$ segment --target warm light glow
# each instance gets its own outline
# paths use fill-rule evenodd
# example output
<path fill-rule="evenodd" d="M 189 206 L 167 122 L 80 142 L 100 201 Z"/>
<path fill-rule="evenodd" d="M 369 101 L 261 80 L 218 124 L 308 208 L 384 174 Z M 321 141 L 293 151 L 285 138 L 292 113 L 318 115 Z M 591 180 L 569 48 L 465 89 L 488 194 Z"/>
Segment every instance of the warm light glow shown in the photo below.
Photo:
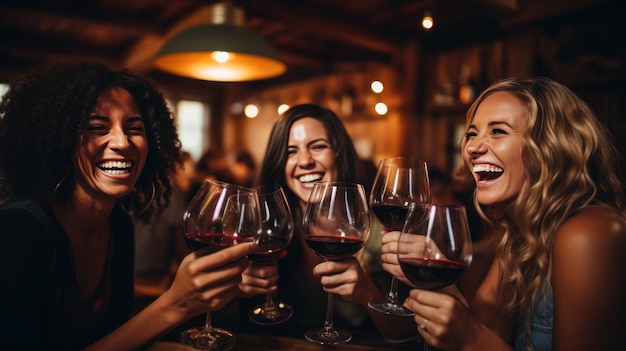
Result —
<path fill-rule="evenodd" d="M 371 84 L 371 90 L 375 93 L 380 93 L 383 91 L 384 87 L 381 81 L 373 81 Z"/>
<path fill-rule="evenodd" d="M 284 73 L 287 67 L 271 44 L 266 39 L 244 27 L 241 21 L 242 16 L 234 16 L 238 13 L 232 13 L 232 18 L 227 16 L 231 21 L 216 21 L 225 19 L 217 15 L 228 15 L 228 9 L 224 9 L 225 4 L 217 3 L 213 9 L 215 17 L 213 22 L 209 24 L 193 26 L 175 35 L 166 42 L 158 52 L 154 61 L 154 67 L 169 73 L 190 78 L 214 81 L 235 82 L 265 79 L 277 76 Z M 223 11 L 217 11 L 221 6 Z"/>
<path fill-rule="evenodd" d="M 422 27 L 428 30 L 432 28 L 434 24 L 434 21 L 430 13 L 426 11 L 422 20 Z"/>
<path fill-rule="evenodd" d="M 211 56 L 216 62 L 224 63 L 228 61 L 230 57 L 230 55 L 228 52 L 220 51 L 216 51 L 212 53 Z"/>
<path fill-rule="evenodd" d="M 231 114 L 236 115 L 243 113 L 244 106 L 243 102 L 239 101 L 235 102 L 231 105 Z"/>
<path fill-rule="evenodd" d="M 249 118 L 255 118 L 257 117 L 259 113 L 259 109 L 256 105 L 252 104 L 249 104 L 245 106 L 244 111 L 244 115 Z"/>
<path fill-rule="evenodd" d="M 240 81 L 264 79 L 281 74 L 286 70 L 286 65 L 282 62 L 254 55 L 240 54 L 235 55 L 226 53 L 225 54 L 230 55 L 230 60 L 225 63 L 216 62 L 213 58 L 213 52 L 188 52 L 186 53 L 175 53 L 161 56 L 156 59 L 154 63 L 156 67 L 170 73 L 176 74 L 192 78 L 217 81 Z"/>
<path fill-rule="evenodd" d="M 288 110 L 290 106 L 286 104 L 282 104 L 278 106 L 277 110 L 278 114 L 282 114 L 283 113 L 287 110 Z"/>
<path fill-rule="evenodd" d="M 375 106 L 375 110 L 377 114 L 381 115 L 385 115 L 388 111 L 387 105 L 382 102 L 378 102 Z"/>

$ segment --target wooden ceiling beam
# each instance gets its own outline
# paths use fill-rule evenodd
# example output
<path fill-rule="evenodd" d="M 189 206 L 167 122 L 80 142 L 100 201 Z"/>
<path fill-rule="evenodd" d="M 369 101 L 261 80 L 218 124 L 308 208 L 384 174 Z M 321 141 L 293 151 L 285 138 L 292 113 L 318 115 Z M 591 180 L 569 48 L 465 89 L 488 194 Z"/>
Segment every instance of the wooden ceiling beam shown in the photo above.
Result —
<path fill-rule="evenodd" d="M 52 39 L 47 37 L 25 33 L 0 27 L 0 31 L 2 32 L 6 39 L 0 42 L 0 52 L 4 52 L 18 57 L 39 58 L 45 57 L 58 58 L 67 58 L 75 56 L 78 53 L 85 56 L 99 57 L 112 62 L 120 62 L 120 57 L 114 52 L 98 46 L 81 45 L 80 52 L 77 52 L 77 48 L 75 43 L 61 39 Z"/>
<path fill-rule="evenodd" d="M 346 21 L 342 21 L 330 19 L 327 14 L 320 12 L 319 8 L 308 7 L 286 8 L 278 2 L 271 0 L 264 0 L 260 1 L 252 1 L 247 4 L 247 8 L 251 11 L 270 18 L 271 20 L 284 23 L 288 26 L 293 26 L 318 36 L 323 36 L 355 46 L 390 55 L 395 55 L 399 52 L 401 47 L 395 38 L 382 35 L 378 32 L 362 27 L 353 25 Z"/>
<path fill-rule="evenodd" d="M 22 7 L 4 5 L 0 5 L 0 12 L 4 18 L 16 18 L 20 19 L 27 18 L 44 18 L 48 20 L 54 20 L 58 22 L 67 21 L 86 27 L 90 27 L 95 25 L 122 31 L 139 36 L 150 35 L 161 35 L 165 34 L 164 30 L 150 21 L 144 21 L 126 18 L 120 18 L 118 14 L 109 14 L 100 12 L 81 10 L 78 8 L 68 8 L 61 11 L 54 9 L 45 10 Z"/>
<path fill-rule="evenodd" d="M 545 19 L 558 16 L 592 7 L 596 7 L 600 5 L 612 2 L 613 0 L 553 0 L 550 2 L 550 6 L 546 6 L 545 0 L 526 0 L 521 3 L 522 7 L 517 15 L 509 18 L 504 18 L 499 22 L 505 27 L 510 27 L 521 24 Z"/>

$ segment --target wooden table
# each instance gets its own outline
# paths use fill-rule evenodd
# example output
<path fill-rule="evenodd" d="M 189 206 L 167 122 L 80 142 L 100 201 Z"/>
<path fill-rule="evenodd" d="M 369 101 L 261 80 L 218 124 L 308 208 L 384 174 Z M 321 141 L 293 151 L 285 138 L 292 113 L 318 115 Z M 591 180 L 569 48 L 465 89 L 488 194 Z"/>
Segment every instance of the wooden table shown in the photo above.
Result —
<path fill-rule="evenodd" d="M 303 338 L 282 337 L 269 335 L 236 334 L 237 339 L 237 343 L 233 351 L 327 351 L 331 350 L 344 351 L 380 351 L 403 350 L 421 350 L 417 343 L 410 343 L 397 344 L 387 343 L 383 341 L 374 341 L 366 342 L 362 340 L 353 340 L 347 343 L 332 345 L 321 345 L 309 342 Z M 189 351 L 190 349 L 180 343 L 161 341 L 151 347 L 146 351 Z"/>

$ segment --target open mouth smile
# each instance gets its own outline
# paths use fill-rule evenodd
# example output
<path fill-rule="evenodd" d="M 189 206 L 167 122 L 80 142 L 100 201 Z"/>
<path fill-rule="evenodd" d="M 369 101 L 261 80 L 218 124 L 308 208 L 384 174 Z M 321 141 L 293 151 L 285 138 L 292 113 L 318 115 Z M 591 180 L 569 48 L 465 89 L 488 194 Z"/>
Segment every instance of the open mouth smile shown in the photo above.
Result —
<path fill-rule="evenodd" d="M 98 164 L 97 167 L 103 171 L 109 174 L 116 175 L 122 175 L 130 173 L 133 165 L 131 161 L 109 161 L 103 162 Z"/>
<path fill-rule="evenodd" d="M 308 174 L 297 177 L 298 181 L 299 181 L 302 183 L 308 183 L 317 181 L 322 179 L 323 175 L 324 174 L 317 173 L 313 173 L 315 174 Z"/>
<path fill-rule="evenodd" d="M 482 181 L 486 181 L 493 180 L 499 178 L 503 174 L 504 170 L 499 167 L 491 165 L 475 165 L 472 169 L 473 173 L 476 173 L 477 181 L 481 182 Z"/>

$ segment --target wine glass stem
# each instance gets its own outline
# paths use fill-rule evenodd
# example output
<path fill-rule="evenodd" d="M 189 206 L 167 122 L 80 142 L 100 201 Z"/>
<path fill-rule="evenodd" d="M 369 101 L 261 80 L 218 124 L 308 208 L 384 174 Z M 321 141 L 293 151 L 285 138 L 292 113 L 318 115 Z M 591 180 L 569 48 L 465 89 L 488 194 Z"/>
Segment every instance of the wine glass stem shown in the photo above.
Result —
<path fill-rule="evenodd" d="M 212 329 L 211 314 L 210 310 L 209 312 L 206 313 L 205 324 L 205 330 L 209 330 Z"/>
<path fill-rule="evenodd" d="M 273 299 L 273 294 L 271 293 L 267 293 L 266 295 L 266 299 L 264 307 L 266 310 L 269 309 L 274 309 L 275 305 Z"/>
<path fill-rule="evenodd" d="M 334 297 L 333 293 L 328 292 L 328 298 L 326 316 L 323 329 L 325 333 L 333 333 L 334 331 L 333 320 L 333 313 Z"/>
<path fill-rule="evenodd" d="M 389 303 L 394 304 L 398 304 L 398 300 L 397 283 L 397 278 L 394 276 L 392 276 L 390 290 L 389 288 L 388 299 Z"/>

